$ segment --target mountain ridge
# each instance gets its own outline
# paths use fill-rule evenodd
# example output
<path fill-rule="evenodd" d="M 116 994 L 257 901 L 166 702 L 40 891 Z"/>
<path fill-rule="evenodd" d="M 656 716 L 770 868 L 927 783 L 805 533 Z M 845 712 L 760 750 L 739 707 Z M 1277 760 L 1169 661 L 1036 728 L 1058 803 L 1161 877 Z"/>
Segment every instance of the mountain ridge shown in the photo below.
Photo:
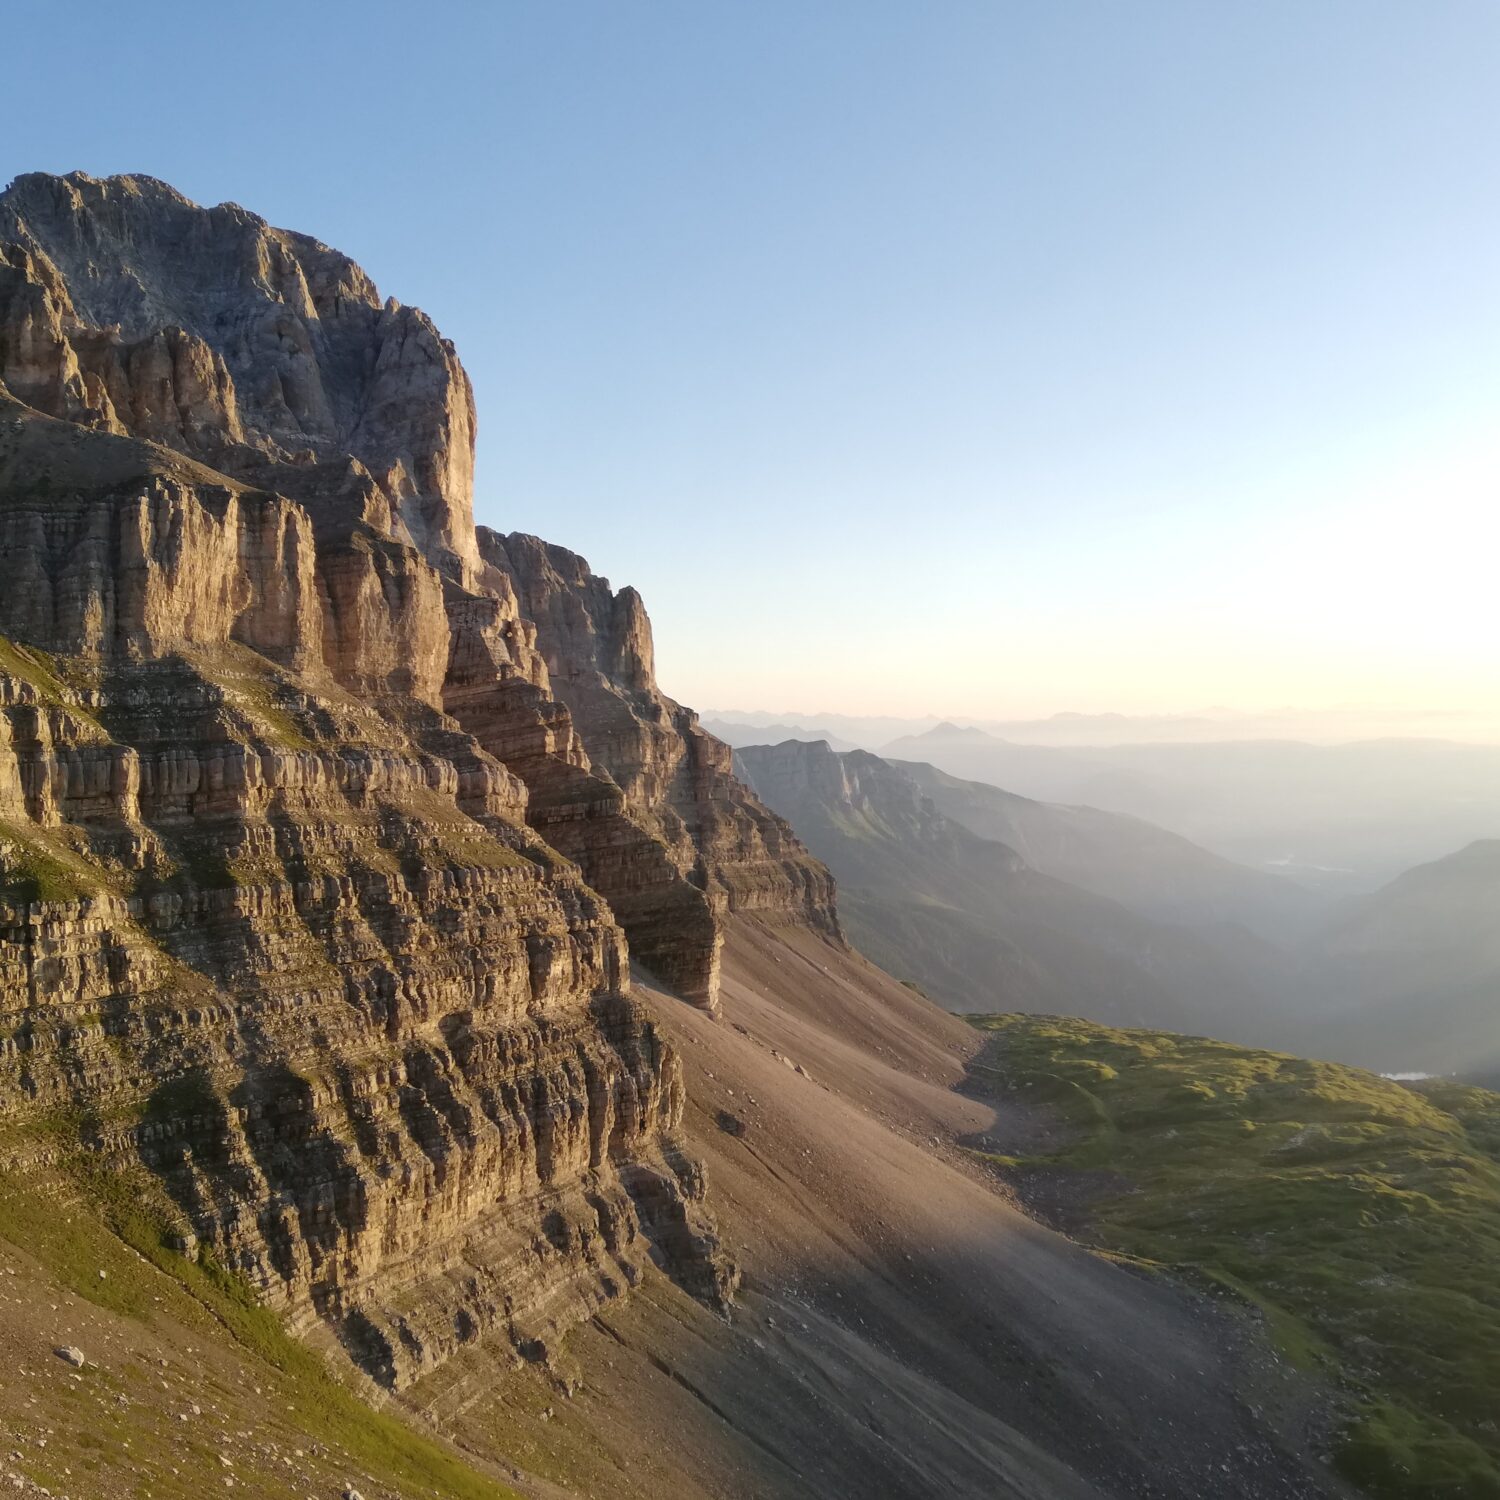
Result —
<path fill-rule="evenodd" d="M 979 834 L 947 816 L 908 769 L 863 750 L 837 754 L 821 743 L 789 741 L 777 746 L 740 748 L 736 761 L 764 801 L 791 819 L 839 880 L 845 925 L 857 947 L 893 973 L 916 982 L 953 1009 L 978 1011 L 998 1003 L 1020 1010 L 1092 1014 L 1100 1019 L 1133 1024 L 1150 1017 L 1183 1030 L 1226 1029 L 1237 1034 L 1264 1035 L 1282 1020 L 1274 984 L 1288 962 L 1280 952 L 1245 932 L 1197 930 L 1140 917 L 1116 899 L 1080 888 L 1032 866 L 1014 847 Z"/>
<path fill-rule="evenodd" d="M 1500 839 L 1476 840 L 1444 857 L 1407 870 L 1379 890 L 1343 905 L 1319 935 L 1314 948 L 1321 1005 L 1309 1025 L 1307 1044 L 1338 1051 L 1387 1070 L 1492 1077 L 1500 1070 L 1500 1045 L 1492 1039 L 1495 1002 L 1500 993 L 1500 943 L 1493 914 L 1500 908 Z"/>
<path fill-rule="evenodd" d="M 338 253 L 231 206 L 203 210 L 151 181 L 27 176 L 0 198 L 0 549 L 12 583 L 0 603 L 0 1252 L 34 1307 L 6 1332 L 5 1390 L 38 1418 L 18 1465 L 56 1492 L 78 1476 L 184 1497 L 231 1476 L 250 1493 L 281 1494 L 297 1460 L 280 1405 L 317 1437 L 306 1470 L 412 1500 L 438 1482 L 486 1496 L 505 1478 L 535 1493 L 785 1497 L 1007 1492 L 1028 1500 L 1337 1494 L 1307 1435 L 1249 1403 L 1265 1356 L 1248 1318 L 1089 1254 L 1023 1217 L 974 1167 L 961 1141 L 1002 1127 L 1001 1112 L 958 1091 L 979 1041 L 968 1027 L 866 962 L 843 941 L 829 872 L 731 772 L 730 752 L 657 687 L 645 608 L 562 546 L 472 526 L 473 400 L 452 344 Z M 277 1419 L 258 1439 L 194 1442 L 177 1362 L 199 1348 L 217 1424 Z M 91 1448 L 73 1415 L 109 1413 L 131 1401 L 133 1447 Z M 48 1349 L 83 1341 L 82 1363 L 59 1382 Z M 165 1358 L 159 1399 L 137 1370 Z M 413 1445 L 397 1416 L 442 1442 Z"/>
<path fill-rule="evenodd" d="M 1011 845 L 1039 870 L 1119 902 L 1154 920 L 1190 924 L 1238 921 L 1273 943 L 1306 936 L 1327 907 L 1318 894 L 1283 878 L 1226 859 L 1144 819 L 1084 806 L 1042 802 L 983 783 L 955 778 L 927 763 L 891 760 L 921 787 L 939 809 L 978 835 Z"/>
<path fill-rule="evenodd" d="M 728 753 L 654 687 L 649 625 L 633 590 L 614 594 L 572 553 L 472 526 L 473 397 L 454 350 L 422 314 L 380 297 L 352 260 L 231 206 L 206 211 L 152 180 L 20 177 L 0 198 L 0 552 L 13 585 L 0 600 L 7 673 L 0 687 L 6 1013 L 26 1045 L 7 1044 L 1 1088 L 10 1109 L 86 1106 L 117 1118 L 96 1149 L 147 1166 L 168 1193 L 184 1242 L 202 1244 L 299 1320 L 324 1319 L 360 1366 L 389 1388 L 408 1383 L 484 1331 L 536 1350 L 632 1284 L 653 1257 L 696 1294 L 722 1302 L 736 1274 L 715 1238 L 698 1167 L 682 1143 L 679 1064 L 629 993 L 625 943 L 691 1002 L 714 1007 L 725 918 L 741 907 L 811 922 L 837 943 L 831 884 L 785 827 L 732 781 Z M 539 1274 L 515 1277 L 536 1223 L 556 1221 L 557 1248 Z M 547 654 L 567 672 L 578 716 L 552 689 Z M 447 1181 L 429 1222 L 414 1213 Z"/>

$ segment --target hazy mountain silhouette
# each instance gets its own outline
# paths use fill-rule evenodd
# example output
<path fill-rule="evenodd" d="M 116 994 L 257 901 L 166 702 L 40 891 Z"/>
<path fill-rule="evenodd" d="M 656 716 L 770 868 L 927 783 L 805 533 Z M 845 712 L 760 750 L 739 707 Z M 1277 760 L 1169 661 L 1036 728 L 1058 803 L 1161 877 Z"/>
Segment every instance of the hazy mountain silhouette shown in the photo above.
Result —
<path fill-rule="evenodd" d="M 1286 956 L 1245 929 L 1228 923 L 1197 929 L 1149 920 L 1115 901 L 1044 873 L 1006 843 L 980 836 L 943 813 L 908 771 L 862 750 L 838 754 L 825 744 L 791 741 L 775 746 L 744 747 L 735 758 L 743 776 L 835 873 L 844 925 L 857 946 L 881 966 L 959 1010 L 1025 1010 L 1088 1015 L 1118 1024 L 1159 1024 L 1274 1041 L 1288 986 Z"/>
<path fill-rule="evenodd" d="M 1500 840 L 1482 840 L 1444 858 L 1409 870 L 1375 893 L 1350 903 L 1321 935 L 1314 948 L 1324 1015 L 1310 1030 L 1308 1047 L 1389 1071 L 1404 1070 L 1491 1076 L 1500 1071 Z"/>
<path fill-rule="evenodd" d="M 1327 898 L 1289 879 L 1238 865 L 1146 820 L 1090 807 L 1041 802 L 980 782 L 961 780 L 931 765 L 917 762 L 892 762 L 912 778 L 941 813 L 981 837 L 999 841 L 1016 850 L 1034 869 L 1114 900 L 1153 920 L 1192 925 L 1237 922 L 1276 942 L 1298 941 L 1309 934 L 1328 908 Z"/>
<path fill-rule="evenodd" d="M 954 776 L 995 786 L 1041 801 L 1085 805 L 1148 820 L 1230 859 L 1336 893 L 1370 892 L 1415 864 L 1433 860 L 1477 838 L 1500 837 L 1500 746 L 1417 739 L 1368 740 L 1336 745 L 1250 740 L 1187 744 L 1135 744 L 1103 748 L 1020 745 L 971 729 L 949 734 L 937 729 L 891 742 L 881 753 L 891 760 L 927 762 Z"/>
<path fill-rule="evenodd" d="M 845 751 L 859 748 L 856 744 L 821 728 L 805 728 L 783 723 L 762 725 L 712 717 L 703 717 L 700 721 L 706 730 L 734 748 L 750 745 L 796 740 L 811 742 L 824 741 L 837 751 Z"/>

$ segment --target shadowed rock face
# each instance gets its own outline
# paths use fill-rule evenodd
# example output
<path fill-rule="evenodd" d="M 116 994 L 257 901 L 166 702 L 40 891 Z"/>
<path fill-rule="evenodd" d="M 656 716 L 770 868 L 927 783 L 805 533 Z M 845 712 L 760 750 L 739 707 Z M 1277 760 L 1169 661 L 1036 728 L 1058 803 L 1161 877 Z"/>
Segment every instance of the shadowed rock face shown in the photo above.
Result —
<path fill-rule="evenodd" d="M 0 199 L 0 770 L 0 1115 L 79 1109 L 90 1144 L 158 1172 L 182 1212 L 182 1227 L 301 1320 L 323 1318 L 376 1378 L 401 1384 L 493 1330 L 529 1359 L 656 1263 L 710 1303 L 731 1295 L 736 1273 L 717 1247 L 700 1170 L 680 1140 L 681 1068 L 629 993 L 627 948 L 685 998 L 713 1007 L 725 916 L 744 909 L 837 932 L 829 875 L 729 772 L 729 751 L 654 686 L 649 623 L 633 590 L 615 594 L 574 555 L 528 538 L 476 535 L 472 520 L 473 400 L 455 353 L 421 313 L 382 300 L 352 261 L 230 205 L 204 211 L 155 180 L 22 177 Z"/>

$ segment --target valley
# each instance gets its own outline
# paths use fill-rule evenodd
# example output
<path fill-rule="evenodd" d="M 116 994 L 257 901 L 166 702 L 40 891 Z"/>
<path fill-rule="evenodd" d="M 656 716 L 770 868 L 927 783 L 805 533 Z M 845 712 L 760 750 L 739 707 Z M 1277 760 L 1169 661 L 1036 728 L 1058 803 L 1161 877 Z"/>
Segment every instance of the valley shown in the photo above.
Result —
<path fill-rule="evenodd" d="M 1304 910 L 1298 890 L 1231 865 L 1149 826 L 1083 809 L 1050 807 L 956 781 L 929 797 L 932 768 L 901 766 L 860 751 L 838 756 L 822 745 L 788 742 L 736 752 L 747 780 L 769 805 L 790 819 L 839 880 L 845 925 L 864 952 L 955 1010 L 982 1011 L 998 992 L 1026 1010 L 1087 1014 L 1117 1023 L 1206 1030 L 1263 1043 L 1285 1037 L 1296 1023 L 1294 957 L 1234 919 L 1241 890 L 1275 917 Z M 1075 872 L 1082 863 L 1093 871 L 1088 890 L 1048 870 Z M 1014 843 L 987 836 L 999 822 Z"/>
<path fill-rule="evenodd" d="M 799 739 L 733 748 L 660 687 L 646 602 L 555 541 L 475 524 L 475 393 L 454 344 L 339 251 L 230 203 L 204 208 L 155 177 L 22 175 L 0 197 L 0 976 L 0 1399 L 8 1424 L 0 1477 L 19 1493 L 83 1500 L 236 1494 L 376 1499 L 621 1496 L 623 1500 L 949 1500 L 1282 1500 L 1491 1491 L 1487 1291 L 1460 1249 L 1492 1234 L 1491 1095 L 1435 1082 L 1416 1089 L 1278 1052 L 1387 1004 L 1406 1024 L 1439 952 L 1458 1037 L 1477 1058 L 1491 965 L 1492 847 L 1481 842 L 1369 893 L 1283 878 L 1182 807 L 1246 807 L 1219 746 L 1102 759 L 940 726 L 881 755 Z M 1463 1321 L 1465 1337 L 1413 1356 L 1393 1290 L 1411 1288 L 1414 1318 Z M 1440 1071 L 1443 1048 L 1395 1025 L 1380 1048 Z M 1316 803 L 1350 768 L 1306 772 L 1301 751 L 1284 751 Z"/>
<path fill-rule="evenodd" d="M 738 749 L 792 738 L 810 742 L 833 733 L 839 750 L 863 749 L 891 761 L 1046 804 L 1089 808 L 1151 825 L 1238 865 L 1290 880 L 1310 893 L 1316 906 L 1374 890 L 1414 866 L 1436 860 L 1477 839 L 1500 837 L 1500 756 L 1485 716 L 1377 724 L 1354 714 L 1324 716 L 1319 740 L 1295 739 L 1298 719 L 1160 719 L 1062 714 L 1038 723 L 984 727 L 948 722 L 741 713 L 739 720 L 711 714 L 706 722 Z M 1259 728 L 1261 738 L 1231 738 L 1236 729 Z M 1383 728 L 1380 737 L 1355 738 L 1357 730 Z"/>

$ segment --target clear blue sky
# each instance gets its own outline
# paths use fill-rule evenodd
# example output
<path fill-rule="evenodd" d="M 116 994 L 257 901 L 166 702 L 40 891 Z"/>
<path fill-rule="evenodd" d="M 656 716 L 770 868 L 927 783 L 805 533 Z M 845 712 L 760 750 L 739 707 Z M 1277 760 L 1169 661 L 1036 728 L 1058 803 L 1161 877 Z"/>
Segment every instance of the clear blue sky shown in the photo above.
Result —
<path fill-rule="evenodd" d="M 388 293 L 426 308 L 461 349 L 481 407 L 479 519 L 567 543 L 648 599 L 665 687 L 698 705 L 970 714 L 1298 703 L 1474 704 L 1500 691 L 1494 586 L 1500 505 L 1500 6 L 1492 0 L 1046 0 L 501 0 L 488 4 L 297 4 L 11 4 L 0 177 L 32 169 L 149 172 L 207 204 L 230 199 L 350 252 Z"/>

